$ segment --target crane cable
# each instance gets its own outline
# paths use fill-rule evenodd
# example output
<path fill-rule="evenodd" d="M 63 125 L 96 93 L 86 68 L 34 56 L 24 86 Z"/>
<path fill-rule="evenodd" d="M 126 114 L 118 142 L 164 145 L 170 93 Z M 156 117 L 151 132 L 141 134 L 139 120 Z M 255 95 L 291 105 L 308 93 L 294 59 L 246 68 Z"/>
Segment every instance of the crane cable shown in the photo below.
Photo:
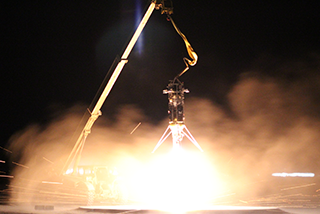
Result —
<path fill-rule="evenodd" d="M 178 75 L 174 78 L 174 81 L 179 77 L 185 73 L 189 68 L 189 66 L 193 66 L 197 63 L 198 57 L 194 50 L 193 49 L 191 45 L 188 41 L 186 37 L 179 29 L 174 22 L 170 15 L 168 15 L 168 17 L 170 20 L 172 24 L 177 32 L 181 37 L 184 41 L 187 49 L 187 51 L 189 55 L 192 60 L 189 59 L 185 57 L 184 56 L 183 60 L 186 66 L 186 68 Z"/>

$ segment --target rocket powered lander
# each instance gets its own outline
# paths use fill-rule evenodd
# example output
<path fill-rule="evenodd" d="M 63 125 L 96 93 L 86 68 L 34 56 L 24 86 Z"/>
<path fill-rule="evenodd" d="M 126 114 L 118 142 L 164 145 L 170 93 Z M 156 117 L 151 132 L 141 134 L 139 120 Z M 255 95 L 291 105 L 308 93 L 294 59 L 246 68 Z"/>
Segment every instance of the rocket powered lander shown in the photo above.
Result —
<path fill-rule="evenodd" d="M 179 148 L 181 142 L 184 136 L 186 136 L 199 150 L 203 151 L 202 149 L 190 132 L 187 128 L 184 121 L 185 120 L 184 111 L 184 93 L 188 93 L 190 91 L 184 88 L 184 84 L 177 79 L 174 81 L 170 81 L 167 87 L 167 89 L 163 90 L 163 94 L 168 94 L 168 102 L 169 100 L 168 106 L 169 124 L 167 128 L 159 141 L 154 149 L 152 153 L 167 139 L 170 134 L 172 134 L 173 150 Z"/>
<path fill-rule="evenodd" d="M 152 153 L 154 153 L 159 146 L 168 138 L 170 134 L 172 135 L 173 149 L 178 149 L 184 136 L 186 136 L 199 150 L 203 152 L 202 148 L 200 146 L 187 128 L 185 124 L 184 107 L 184 93 L 189 93 L 189 90 L 184 88 L 184 83 L 178 80 L 178 76 L 179 77 L 183 74 L 189 69 L 189 65 L 193 66 L 196 64 L 198 57 L 185 36 L 179 29 L 175 24 L 173 20 L 169 14 L 168 16 L 178 34 L 181 36 L 184 41 L 189 55 L 192 60 L 185 58 L 183 59 L 185 63 L 186 67 L 183 71 L 172 80 L 170 80 L 168 86 L 167 84 L 167 89 L 163 90 L 163 94 L 168 94 L 168 106 L 169 124 L 167 128 L 154 149 Z"/>

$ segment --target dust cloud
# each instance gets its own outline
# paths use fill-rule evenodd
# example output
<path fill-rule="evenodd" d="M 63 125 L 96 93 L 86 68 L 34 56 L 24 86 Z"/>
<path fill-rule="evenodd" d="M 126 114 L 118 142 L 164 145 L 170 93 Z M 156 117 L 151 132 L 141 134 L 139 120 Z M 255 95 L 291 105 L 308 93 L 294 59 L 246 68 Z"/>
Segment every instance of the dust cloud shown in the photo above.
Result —
<path fill-rule="evenodd" d="M 320 149 L 319 141 L 320 137 L 320 87 L 319 63 L 305 61 L 291 61 L 286 63 L 276 64 L 265 72 L 260 66 L 255 66 L 250 70 L 243 73 L 227 95 L 230 110 L 227 111 L 209 99 L 199 98 L 186 98 L 185 104 L 186 124 L 190 131 L 204 150 L 203 154 L 215 168 L 228 187 L 224 193 L 239 193 L 255 195 L 266 189 L 273 189 L 269 185 L 268 180 L 273 172 L 308 172 L 319 173 Z M 84 148 L 80 165 L 106 165 L 118 167 L 119 172 L 127 176 L 138 170 L 139 166 L 152 157 L 151 152 L 167 126 L 167 118 L 156 125 L 150 124 L 140 108 L 133 105 L 122 106 L 117 116 L 117 120 L 112 122 L 102 116 L 94 126 Z M 72 136 L 81 119 L 80 107 L 74 107 L 45 127 L 37 125 L 32 125 L 12 137 L 10 149 L 17 156 L 12 158 L 27 167 L 15 167 L 14 176 L 19 179 L 14 179 L 12 185 L 16 186 L 15 181 L 23 179 L 26 189 L 32 184 L 32 180 L 42 179 L 49 174 L 58 174 L 73 145 Z M 159 154 L 167 151 L 172 147 L 169 139 L 155 152 Z M 182 146 L 193 151 L 197 149 L 185 138 Z M 129 133 L 142 121 L 138 129 L 132 134 Z"/>

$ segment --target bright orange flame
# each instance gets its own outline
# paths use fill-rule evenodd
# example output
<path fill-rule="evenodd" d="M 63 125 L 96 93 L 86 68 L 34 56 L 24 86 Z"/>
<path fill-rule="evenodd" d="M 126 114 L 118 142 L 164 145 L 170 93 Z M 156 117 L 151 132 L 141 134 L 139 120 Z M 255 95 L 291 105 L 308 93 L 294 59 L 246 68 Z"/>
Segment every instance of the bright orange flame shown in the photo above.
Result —
<path fill-rule="evenodd" d="M 191 153 L 180 148 L 172 150 L 169 154 L 157 156 L 142 170 L 137 173 L 132 180 L 136 188 L 134 188 L 135 193 L 134 194 L 138 199 L 146 204 L 162 209 L 162 210 L 191 209 L 200 205 L 207 205 L 213 198 L 221 193 L 223 186 L 216 173 L 209 161 L 206 160 L 204 154 L 197 151 L 198 152 Z"/>

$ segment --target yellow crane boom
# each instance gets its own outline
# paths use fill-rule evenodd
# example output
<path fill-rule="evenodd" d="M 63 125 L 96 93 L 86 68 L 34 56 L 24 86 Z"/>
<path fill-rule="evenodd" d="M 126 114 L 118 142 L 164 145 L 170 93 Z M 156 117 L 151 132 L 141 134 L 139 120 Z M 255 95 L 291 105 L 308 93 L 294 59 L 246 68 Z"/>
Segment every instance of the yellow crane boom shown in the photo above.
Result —
<path fill-rule="evenodd" d="M 114 71 L 101 95 L 94 108 L 92 112 L 90 113 L 91 115 L 84 127 L 71 152 L 67 160 L 62 169 L 61 174 L 65 174 L 67 169 L 73 161 L 75 161 L 73 169 L 73 173 L 76 173 L 77 168 L 80 160 L 82 151 L 86 140 L 91 131 L 92 126 L 99 116 L 102 114 L 100 110 L 111 90 L 122 70 L 124 66 L 128 61 L 127 59 L 146 24 L 154 10 L 155 9 L 161 9 L 161 14 L 168 14 L 168 15 L 172 14 L 172 6 L 171 1 L 165 0 L 152 0 L 145 14 L 135 32 L 124 52 Z"/>

